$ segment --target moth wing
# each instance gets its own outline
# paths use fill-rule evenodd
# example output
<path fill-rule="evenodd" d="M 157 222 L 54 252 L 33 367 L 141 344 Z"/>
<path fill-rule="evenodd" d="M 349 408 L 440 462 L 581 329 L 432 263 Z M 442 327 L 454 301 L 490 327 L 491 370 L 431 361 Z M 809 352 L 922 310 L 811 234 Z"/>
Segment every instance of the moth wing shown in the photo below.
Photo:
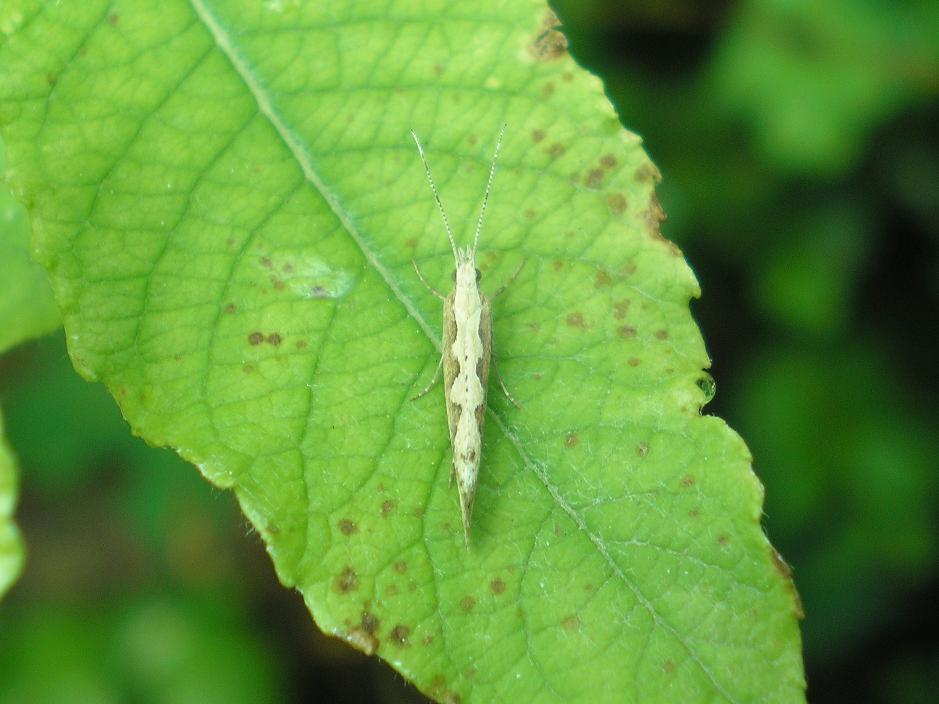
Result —
<path fill-rule="evenodd" d="M 482 305 L 480 320 L 479 333 L 482 344 L 482 354 L 477 365 L 477 373 L 481 383 L 483 393 L 482 398 L 482 404 L 475 409 L 476 419 L 481 435 L 484 425 L 486 406 L 490 362 L 492 327 L 492 318 L 491 301 L 480 293 Z"/>
<path fill-rule="evenodd" d="M 460 370 L 459 362 L 453 351 L 453 347 L 457 334 L 457 324 L 454 314 L 454 302 L 455 296 L 452 292 L 446 299 L 443 308 L 443 335 L 442 346 L 444 387 L 446 391 L 447 405 L 447 415 L 451 441 L 452 446 L 455 435 L 460 412 L 459 407 L 450 401 L 450 390 Z"/>

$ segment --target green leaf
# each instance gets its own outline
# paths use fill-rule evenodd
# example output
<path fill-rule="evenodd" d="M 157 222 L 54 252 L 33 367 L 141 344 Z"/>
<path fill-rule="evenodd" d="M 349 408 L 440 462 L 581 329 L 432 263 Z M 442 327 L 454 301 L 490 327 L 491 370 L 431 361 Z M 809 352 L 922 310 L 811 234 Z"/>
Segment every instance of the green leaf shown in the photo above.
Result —
<path fill-rule="evenodd" d="M 698 285 L 677 249 L 661 236 L 653 188 L 657 175 L 635 136 L 622 130 L 597 80 L 574 65 L 546 7 L 539 2 L 167 2 L 6 3 L 2 12 L 0 122 L 65 322 L 72 359 L 82 372 L 107 384 L 137 434 L 175 448 L 218 486 L 232 488 L 266 544 L 282 583 L 299 588 L 320 628 L 378 655 L 440 701 L 802 701 L 803 685 L 795 595 L 787 573 L 760 529 L 762 493 L 744 444 L 721 420 L 699 414 L 711 391 L 701 370 L 710 363 L 687 306 Z M 437 287 L 447 287 L 453 260 L 408 129 L 421 135 L 458 240 L 471 238 L 498 128 L 509 125 L 480 248 L 483 289 L 492 293 L 522 260 L 528 265 L 494 308 L 494 363 L 523 408 L 518 411 L 494 389 L 490 398 L 471 549 L 463 543 L 441 390 L 410 402 L 431 376 L 439 356 L 441 308 L 411 270 L 412 258 Z"/>
<path fill-rule="evenodd" d="M 0 354 L 20 343 L 48 333 L 60 325 L 59 316 L 45 272 L 39 265 L 34 262 L 30 253 L 30 230 L 28 218 L 25 208 L 15 201 L 8 189 L 0 182 Z M 0 141 L 0 173 L 4 173 L 6 158 L 2 141 Z"/>
<path fill-rule="evenodd" d="M 13 514 L 17 493 L 17 477 L 15 460 L 7 444 L 4 429 L 3 416 L 0 412 L 0 598 L 19 577 L 23 562 L 23 546 L 19 531 L 13 520 Z"/>

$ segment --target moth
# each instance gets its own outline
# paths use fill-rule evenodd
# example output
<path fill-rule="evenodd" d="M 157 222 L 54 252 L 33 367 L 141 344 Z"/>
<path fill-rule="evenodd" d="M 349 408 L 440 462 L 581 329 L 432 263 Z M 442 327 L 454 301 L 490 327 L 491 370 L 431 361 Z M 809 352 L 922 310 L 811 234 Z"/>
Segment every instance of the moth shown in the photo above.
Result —
<path fill-rule="evenodd" d="M 472 511 L 480 466 L 491 354 L 492 328 L 492 303 L 481 291 L 479 285 L 481 274 L 476 265 L 476 254 L 486 208 L 493 183 L 497 161 L 505 130 L 504 124 L 499 134 L 477 223 L 472 247 L 458 248 L 421 144 L 416 134 L 411 132 L 424 167 L 430 187 L 442 218 L 455 261 L 454 290 L 446 297 L 427 282 L 416 263 L 412 262 L 420 280 L 436 296 L 443 301 L 443 333 L 441 358 L 430 384 L 414 399 L 422 397 L 433 387 L 443 369 L 445 399 L 453 458 L 450 484 L 455 477 L 459 494 L 462 522 L 466 544 L 470 543 Z M 500 384 L 511 402 L 518 406 L 500 379 Z M 507 283 L 492 295 L 494 299 L 505 290 Z M 518 274 L 519 267 L 509 281 Z"/>

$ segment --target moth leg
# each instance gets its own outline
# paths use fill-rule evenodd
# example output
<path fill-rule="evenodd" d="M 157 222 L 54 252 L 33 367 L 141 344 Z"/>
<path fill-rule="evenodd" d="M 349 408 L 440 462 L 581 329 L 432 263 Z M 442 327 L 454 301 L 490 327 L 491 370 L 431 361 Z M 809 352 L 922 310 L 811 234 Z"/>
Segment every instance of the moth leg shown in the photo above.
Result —
<path fill-rule="evenodd" d="M 523 260 L 518 266 L 508 280 L 493 293 L 491 298 L 494 299 L 503 293 L 508 287 L 517 277 L 521 271 L 525 264 L 527 260 Z"/>
<path fill-rule="evenodd" d="M 522 407 L 511 394 L 508 390 L 502 377 L 497 366 L 493 365 L 499 385 L 502 391 L 506 397 L 516 408 L 521 409 Z"/>
<path fill-rule="evenodd" d="M 412 264 L 420 280 L 438 299 L 442 300 L 446 300 L 446 297 L 429 284 L 418 267 L 416 260 L 412 259 Z"/>
<path fill-rule="evenodd" d="M 442 369 L 443 355 L 441 355 L 430 383 L 418 394 L 410 399 L 412 401 L 416 401 L 428 393 L 435 385 L 439 378 L 441 369 Z"/>

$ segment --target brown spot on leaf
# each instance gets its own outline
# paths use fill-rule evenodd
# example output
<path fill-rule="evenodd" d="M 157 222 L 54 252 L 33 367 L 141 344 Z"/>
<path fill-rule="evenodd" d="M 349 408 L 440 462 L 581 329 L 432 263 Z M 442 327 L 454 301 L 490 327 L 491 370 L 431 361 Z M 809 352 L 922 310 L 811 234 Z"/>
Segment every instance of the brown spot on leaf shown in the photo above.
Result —
<path fill-rule="evenodd" d="M 542 86 L 541 93 L 542 97 L 546 99 L 551 97 L 555 91 L 555 85 L 551 82 L 547 82 Z"/>
<path fill-rule="evenodd" d="M 343 570 L 335 579 L 335 587 L 338 592 L 343 594 L 348 593 L 357 589 L 359 583 L 357 573 L 351 566 L 347 566 Z"/>
<path fill-rule="evenodd" d="M 284 273 L 292 273 L 294 270 L 294 265 L 288 262 L 283 265 L 282 269 Z"/>
<path fill-rule="evenodd" d="M 536 218 L 537 217 L 537 213 L 535 210 L 531 209 L 526 209 L 524 212 L 524 217 L 527 219 L 532 220 Z"/>
<path fill-rule="evenodd" d="M 541 24 L 535 36 L 529 45 L 529 51 L 536 60 L 542 62 L 554 61 L 564 55 L 567 49 L 568 43 L 566 37 L 557 29 L 562 25 L 554 13 L 548 10 L 545 14 Z"/>
<path fill-rule="evenodd" d="M 306 348 L 308 343 L 304 340 L 298 340 L 295 344 L 296 348 L 299 350 L 305 349 Z"/>
<path fill-rule="evenodd" d="M 579 630 L 582 624 L 581 620 L 575 615 L 571 615 L 564 618 L 561 623 L 562 627 L 566 630 L 571 631 Z"/>
<path fill-rule="evenodd" d="M 275 290 L 284 290 L 285 286 L 284 282 L 276 276 L 271 276 L 271 281 L 272 285 Z"/>
<path fill-rule="evenodd" d="M 595 288 L 602 288 L 608 286 L 612 283 L 612 277 L 606 272 L 601 270 L 597 270 L 595 277 Z"/>
<path fill-rule="evenodd" d="M 620 320 L 624 320 L 631 304 L 630 299 L 623 299 L 614 303 L 614 317 Z"/>
<path fill-rule="evenodd" d="M 578 433 L 572 432 L 566 436 L 564 443 L 566 447 L 571 448 L 575 447 L 579 441 Z"/>
<path fill-rule="evenodd" d="M 655 331 L 654 336 L 659 340 L 666 340 L 669 336 L 668 332 L 664 328 L 659 330 Z"/>
<path fill-rule="evenodd" d="M 640 365 L 641 363 L 641 359 L 633 357 L 633 358 L 628 359 L 627 364 L 632 367 L 636 367 Z"/>
<path fill-rule="evenodd" d="M 469 144 L 473 145 L 477 144 L 478 140 L 477 134 L 471 133 L 467 135 L 467 140 Z"/>
<path fill-rule="evenodd" d="M 367 655 L 373 655 L 377 650 L 379 646 L 379 640 L 371 633 L 363 631 L 360 627 L 352 630 L 345 635 L 345 640 L 353 647 Z"/>
<path fill-rule="evenodd" d="M 621 268 L 619 271 L 620 276 L 623 277 L 631 276 L 637 270 L 637 266 L 634 262 L 630 262 Z"/>
<path fill-rule="evenodd" d="M 663 670 L 668 673 L 673 673 L 675 670 L 675 665 L 673 661 L 667 658 L 662 665 Z"/>
<path fill-rule="evenodd" d="M 618 162 L 615 156 L 609 153 L 602 156 L 600 160 L 601 166 L 606 169 L 610 169 L 616 166 Z"/>
<path fill-rule="evenodd" d="M 119 15 L 115 13 L 108 14 L 108 23 L 112 26 L 116 26 L 119 21 Z"/>
<path fill-rule="evenodd" d="M 243 373 L 248 374 L 250 374 L 254 372 L 254 366 L 250 364 L 247 363 L 243 365 L 242 369 Z"/>
<path fill-rule="evenodd" d="M 441 64 L 437 63 L 433 65 L 433 71 L 436 76 L 441 76 L 444 72 L 444 68 Z"/>
<path fill-rule="evenodd" d="M 267 342 L 273 346 L 278 346 L 282 343 L 282 338 L 280 334 L 275 332 L 268 335 Z"/>
<path fill-rule="evenodd" d="M 726 546 L 729 542 L 729 538 L 726 534 L 722 534 L 718 535 L 717 540 L 718 544 L 722 546 Z"/>
<path fill-rule="evenodd" d="M 562 144 L 558 142 L 554 142 L 545 151 L 550 157 L 556 158 L 562 155 L 566 151 L 566 147 Z"/>
<path fill-rule="evenodd" d="M 657 168 L 651 163 L 647 162 L 637 169 L 634 175 L 635 180 L 639 182 L 645 182 L 652 181 L 657 182 L 661 180 L 661 175 Z"/>
<path fill-rule="evenodd" d="M 491 581 L 490 586 L 492 593 L 498 596 L 504 593 L 506 589 L 506 584 L 501 578 L 497 577 Z"/>
<path fill-rule="evenodd" d="M 582 329 L 586 329 L 586 324 L 582 313 L 578 312 L 574 312 L 567 316 L 566 321 L 569 326 L 576 327 Z"/>
<path fill-rule="evenodd" d="M 536 143 L 541 142 L 545 137 L 545 131 L 541 129 L 536 129 L 532 131 L 531 136 L 532 141 Z"/>
<path fill-rule="evenodd" d="M 261 344 L 264 340 L 264 335 L 260 332 L 256 332 L 251 333 L 248 337 L 248 341 L 250 344 L 255 346 Z"/>
<path fill-rule="evenodd" d="M 688 511 L 688 516 L 691 518 L 696 518 L 700 516 L 700 510 L 698 509 L 692 509 Z"/>
<path fill-rule="evenodd" d="M 466 595 L 460 601 L 459 605 L 461 610 L 467 613 L 473 610 L 474 606 L 475 608 L 476 600 L 472 596 Z"/>
<path fill-rule="evenodd" d="M 400 647 L 408 647 L 408 640 L 410 633 L 410 627 L 398 623 L 391 631 L 389 635 L 392 641 L 393 642 Z"/>
<path fill-rule="evenodd" d="M 644 457 L 648 455 L 650 449 L 648 443 L 644 442 L 640 442 L 636 448 L 637 455 L 640 457 Z"/>
<path fill-rule="evenodd" d="M 689 488 L 695 485 L 695 478 L 692 474 L 687 474 L 683 476 L 680 482 L 681 486 L 685 488 Z"/>
<path fill-rule="evenodd" d="M 783 579 L 786 586 L 792 595 L 794 606 L 794 613 L 797 619 L 803 619 L 805 615 L 801 598 L 792 580 L 792 572 L 791 568 L 782 557 L 779 552 L 770 546 L 769 551 L 774 567 Z"/>
<path fill-rule="evenodd" d="M 224 312 L 228 314 L 234 313 L 237 309 L 237 308 L 236 304 L 232 303 L 228 303 L 224 308 Z"/>
<path fill-rule="evenodd" d="M 408 568 L 407 564 L 405 560 L 397 560 L 393 565 L 394 571 L 399 574 L 405 574 Z"/>
<path fill-rule="evenodd" d="M 557 259 L 559 260 L 554 260 L 552 266 L 555 271 L 559 271 L 564 268 L 564 261 Z"/>
<path fill-rule="evenodd" d="M 405 241 L 405 245 L 409 248 L 415 248 L 417 245 L 417 239 L 415 238 L 409 238 L 409 239 Z"/>
<path fill-rule="evenodd" d="M 622 326 L 617 329 L 618 336 L 624 339 L 630 339 L 635 338 L 637 333 L 635 328 L 628 326 Z"/>
<path fill-rule="evenodd" d="M 590 169 L 587 173 L 585 184 L 588 188 L 595 189 L 599 188 L 602 184 L 605 173 L 600 169 Z"/>
<path fill-rule="evenodd" d="M 260 262 L 263 267 L 267 268 L 271 268 L 272 266 L 272 261 L 270 258 L 266 257 L 261 257 Z"/>
<path fill-rule="evenodd" d="M 362 612 L 360 629 L 367 633 L 372 634 L 376 633 L 380 626 L 380 620 L 366 609 Z"/>
<path fill-rule="evenodd" d="M 390 499 L 384 500 L 381 505 L 381 514 L 383 518 L 387 518 L 391 513 L 393 513 L 396 507 L 396 502 Z"/>
<path fill-rule="evenodd" d="M 627 202 L 624 195 L 617 193 L 607 195 L 606 200 L 608 206 L 611 212 L 618 215 L 624 213 L 627 207 Z"/>
<path fill-rule="evenodd" d="M 345 535 L 351 535 L 357 532 L 358 529 L 356 523 L 351 520 L 347 518 L 344 518 L 339 521 L 338 525 L 341 531 Z"/>

